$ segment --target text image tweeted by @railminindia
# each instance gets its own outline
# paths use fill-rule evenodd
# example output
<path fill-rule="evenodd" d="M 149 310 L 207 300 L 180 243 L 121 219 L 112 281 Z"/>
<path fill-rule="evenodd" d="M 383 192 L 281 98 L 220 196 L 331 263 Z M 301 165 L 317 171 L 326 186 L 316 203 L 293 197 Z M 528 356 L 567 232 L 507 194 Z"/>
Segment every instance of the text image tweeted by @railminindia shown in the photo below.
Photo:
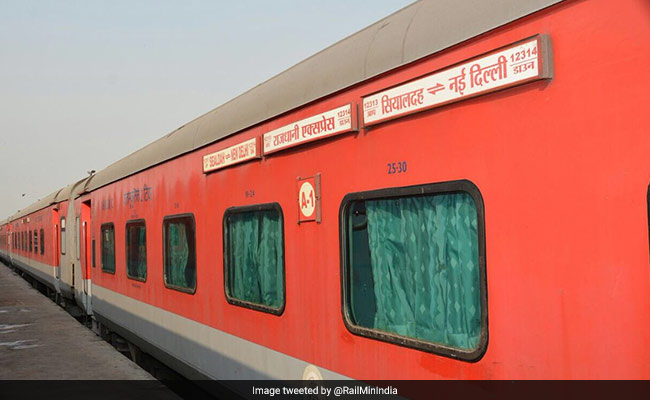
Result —
<path fill-rule="evenodd" d="M 301 386 L 289 385 L 268 385 L 252 386 L 252 395 L 256 398 L 269 398 L 273 397 L 282 398 L 288 398 L 294 396 L 318 399 L 331 398 L 361 398 L 369 395 L 373 398 L 390 399 L 398 397 L 398 389 L 390 385 L 384 387 L 355 383 L 348 385 L 337 383 L 333 385 L 322 382 L 311 381 Z"/>

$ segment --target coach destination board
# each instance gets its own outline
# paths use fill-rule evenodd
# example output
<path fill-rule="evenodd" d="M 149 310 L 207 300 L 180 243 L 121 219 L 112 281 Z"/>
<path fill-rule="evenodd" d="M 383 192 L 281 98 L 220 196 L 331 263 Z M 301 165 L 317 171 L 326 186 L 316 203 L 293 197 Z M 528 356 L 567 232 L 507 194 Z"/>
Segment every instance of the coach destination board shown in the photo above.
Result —
<path fill-rule="evenodd" d="M 260 143 L 259 137 L 255 137 L 248 140 L 207 155 L 203 156 L 203 172 L 206 173 L 210 172 L 249 160 L 261 158 Z"/>
<path fill-rule="evenodd" d="M 542 79 L 550 79 L 552 75 L 550 40 L 549 35 L 538 35 L 484 55 L 398 86 L 368 96 L 363 98 L 363 114 L 364 126 L 368 126 L 392 119 L 466 99 L 490 92 Z"/>

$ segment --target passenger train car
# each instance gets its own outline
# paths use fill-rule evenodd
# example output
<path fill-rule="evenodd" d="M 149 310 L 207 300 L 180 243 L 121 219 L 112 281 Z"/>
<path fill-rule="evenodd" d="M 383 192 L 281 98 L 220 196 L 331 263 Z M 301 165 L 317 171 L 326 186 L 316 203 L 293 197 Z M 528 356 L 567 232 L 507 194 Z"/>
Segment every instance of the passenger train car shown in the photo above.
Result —
<path fill-rule="evenodd" d="M 411 379 L 650 378 L 650 262 L 648 214 L 650 98 L 650 4 L 641 0 L 609 1 L 501 0 L 488 2 L 439 0 L 417 2 L 326 49 L 112 165 L 49 196 L 4 221 L 0 228 L 2 257 L 79 306 L 103 326 L 190 378 L 241 379 L 300 378 Z"/>

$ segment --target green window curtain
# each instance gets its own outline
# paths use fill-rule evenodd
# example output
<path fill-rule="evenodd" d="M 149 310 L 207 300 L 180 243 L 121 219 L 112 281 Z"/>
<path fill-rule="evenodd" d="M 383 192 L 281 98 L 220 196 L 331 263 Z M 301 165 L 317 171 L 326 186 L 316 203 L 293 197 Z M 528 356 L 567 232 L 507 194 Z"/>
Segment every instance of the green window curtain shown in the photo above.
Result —
<path fill-rule="evenodd" d="M 368 248 L 372 282 L 366 285 L 374 290 L 365 301 L 375 304 L 365 309 L 374 310 L 374 318 L 357 319 L 356 323 L 365 323 L 367 327 L 404 336 L 463 349 L 474 349 L 478 344 L 480 333 L 480 295 L 477 220 L 476 206 L 468 193 L 449 193 L 432 195 L 373 200 L 366 201 Z"/>
<path fill-rule="evenodd" d="M 127 244 L 127 265 L 128 275 L 133 278 L 140 279 L 146 279 L 147 266 L 146 251 L 146 228 L 144 222 L 134 222 L 127 225 L 127 236 L 126 240 Z"/>
<path fill-rule="evenodd" d="M 282 219 L 277 209 L 233 213 L 228 218 L 228 287 L 230 296 L 237 299 L 274 308 L 280 308 L 284 303 L 284 265 Z"/>
<path fill-rule="evenodd" d="M 138 276 L 144 279 L 146 278 L 147 270 L 147 263 L 146 240 L 146 229 L 144 225 L 138 229 L 138 247 L 137 270 L 137 276 Z"/>
<path fill-rule="evenodd" d="M 195 289 L 196 277 L 194 231 L 194 224 L 192 218 L 188 217 L 181 217 L 165 221 L 166 231 L 165 277 L 167 284 L 182 288 L 191 289 Z"/>
<path fill-rule="evenodd" d="M 114 234 L 114 230 L 113 226 L 102 227 L 102 270 L 108 272 L 115 273 L 115 251 Z"/>

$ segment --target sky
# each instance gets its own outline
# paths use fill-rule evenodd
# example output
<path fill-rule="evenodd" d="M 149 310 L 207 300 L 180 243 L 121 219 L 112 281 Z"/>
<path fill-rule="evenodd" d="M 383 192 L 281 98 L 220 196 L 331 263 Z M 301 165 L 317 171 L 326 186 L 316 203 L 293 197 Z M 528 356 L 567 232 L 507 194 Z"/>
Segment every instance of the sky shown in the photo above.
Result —
<path fill-rule="evenodd" d="M 304 59 L 409 4 L 412 0 L 251 0 L 0 0 L 0 198 L 0 221 L 59 188 L 86 176 L 89 170 L 99 170 L 270 78 Z"/>

